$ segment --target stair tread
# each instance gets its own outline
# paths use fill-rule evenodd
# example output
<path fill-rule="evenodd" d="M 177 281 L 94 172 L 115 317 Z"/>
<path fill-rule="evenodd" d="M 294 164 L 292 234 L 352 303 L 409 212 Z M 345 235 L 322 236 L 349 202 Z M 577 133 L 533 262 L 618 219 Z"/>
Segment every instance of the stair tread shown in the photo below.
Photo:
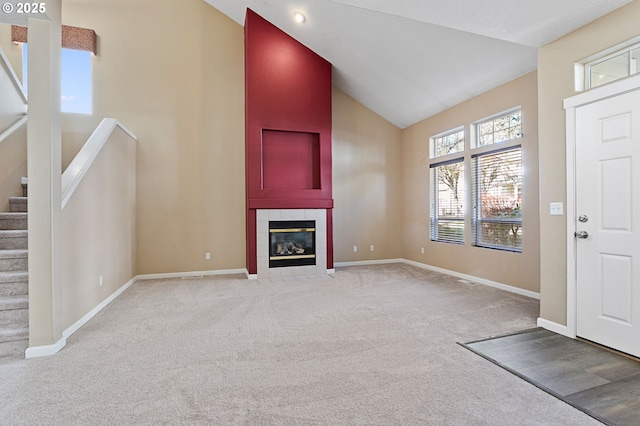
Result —
<path fill-rule="evenodd" d="M 0 249 L 0 258 L 6 258 L 4 259 L 13 258 L 20 258 L 24 257 L 28 254 L 28 250 L 26 249 Z"/>
<path fill-rule="evenodd" d="M 29 335 L 29 331 L 28 326 L 27 328 L 7 329 L 0 330 L 0 342 L 7 342 L 11 341 L 28 339 Z"/>
<path fill-rule="evenodd" d="M 8 296 L 0 297 L 0 310 L 24 309 L 28 308 L 28 304 L 29 298 L 27 295 L 19 295 L 17 296 Z"/>
<path fill-rule="evenodd" d="M 28 212 L 0 212 L 0 218 L 25 218 L 28 216 Z"/>
<path fill-rule="evenodd" d="M 15 197 L 9 197 L 10 202 L 12 200 L 21 201 L 25 201 L 29 198 L 27 197 L 20 197 L 22 196 L 18 197 L 17 196 Z"/>
<path fill-rule="evenodd" d="M 0 330 L 0 335 L 6 336 L 9 335 L 28 334 L 29 329 L 30 328 L 26 327 L 25 328 L 5 329 Z"/>
<path fill-rule="evenodd" d="M 0 284 L 5 283 L 20 281 L 24 281 L 28 280 L 28 271 L 2 271 L 0 274 Z"/>
<path fill-rule="evenodd" d="M 15 278 L 19 279 L 24 278 L 28 278 L 28 272 L 26 271 L 0 271 L 0 282 L 4 280 L 10 280 Z"/>
<path fill-rule="evenodd" d="M 24 229 L 26 230 L 0 230 L 0 237 L 20 237 L 28 235 L 28 230 Z"/>

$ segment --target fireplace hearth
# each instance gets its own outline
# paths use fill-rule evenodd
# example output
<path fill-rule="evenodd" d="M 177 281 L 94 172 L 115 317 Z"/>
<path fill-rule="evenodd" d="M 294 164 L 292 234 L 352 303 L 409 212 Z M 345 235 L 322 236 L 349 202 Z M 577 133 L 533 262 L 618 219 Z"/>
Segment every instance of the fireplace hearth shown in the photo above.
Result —
<path fill-rule="evenodd" d="M 269 267 L 274 268 L 294 266 L 299 266 L 316 265 L 315 230 L 315 221 L 269 221 Z"/>

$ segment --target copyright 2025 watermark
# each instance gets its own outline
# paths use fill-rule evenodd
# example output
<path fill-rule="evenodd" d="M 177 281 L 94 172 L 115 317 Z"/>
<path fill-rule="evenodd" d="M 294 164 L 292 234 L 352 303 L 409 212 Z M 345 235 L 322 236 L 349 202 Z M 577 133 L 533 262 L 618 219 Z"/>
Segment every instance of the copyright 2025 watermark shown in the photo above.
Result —
<path fill-rule="evenodd" d="M 15 3 L 10 2 L 6 2 L 2 4 L 2 12 L 6 14 L 33 14 L 46 13 L 46 3 L 42 2 L 38 3 L 34 2 L 24 2 L 26 3 L 21 2 Z"/>

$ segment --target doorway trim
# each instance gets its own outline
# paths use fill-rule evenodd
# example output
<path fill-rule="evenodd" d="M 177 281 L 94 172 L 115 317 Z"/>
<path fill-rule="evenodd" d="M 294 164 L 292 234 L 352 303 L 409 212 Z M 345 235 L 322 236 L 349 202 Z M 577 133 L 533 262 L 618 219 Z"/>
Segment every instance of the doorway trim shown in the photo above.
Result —
<path fill-rule="evenodd" d="M 566 240 L 567 250 L 566 254 L 567 260 L 567 294 L 566 327 L 557 327 L 551 330 L 572 338 L 577 338 L 577 252 L 576 240 L 574 236 L 576 220 L 576 165 L 575 161 L 577 140 L 576 133 L 576 112 L 577 108 L 603 100 L 638 90 L 640 90 L 640 74 L 636 74 L 630 77 L 601 86 L 568 98 L 563 101 L 565 111 L 566 135 L 566 217 L 567 231 Z"/>

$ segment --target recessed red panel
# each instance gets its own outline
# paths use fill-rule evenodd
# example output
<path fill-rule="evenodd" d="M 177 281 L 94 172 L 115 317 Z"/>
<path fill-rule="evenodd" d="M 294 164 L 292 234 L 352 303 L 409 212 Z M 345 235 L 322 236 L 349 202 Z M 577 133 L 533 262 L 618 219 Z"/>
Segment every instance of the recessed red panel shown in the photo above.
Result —
<path fill-rule="evenodd" d="M 262 153 L 263 189 L 320 189 L 320 159 L 319 134 L 287 131 L 263 130 L 262 135 Z"/>

